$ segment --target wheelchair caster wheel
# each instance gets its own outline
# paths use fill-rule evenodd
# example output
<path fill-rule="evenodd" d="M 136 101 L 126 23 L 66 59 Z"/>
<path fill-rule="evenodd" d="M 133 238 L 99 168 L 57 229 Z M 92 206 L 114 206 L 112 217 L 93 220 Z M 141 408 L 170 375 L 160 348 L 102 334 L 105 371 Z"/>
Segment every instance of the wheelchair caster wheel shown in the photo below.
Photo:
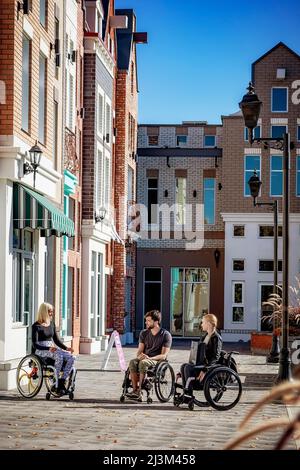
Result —
<path fill-rule="evenodd" d="M 51 395 L 48 391 L 46 394 L 46 400 L 50 400 Z"/>
<path fill-rule="evenodd" d="M 120 400 L 121 403 L 124 403 L 125 401 L 125 396 L 123 395 L 121 395 Z"/>
<path fill-rule="evenodd" d="M 75 393 L 71 392 L 69 394 L 69 400 L 72 400 L 70 401 L 74 400 L 74 394 Z"/>
<path fill-rule="evenodd" d="M 193 411 L 194 409 L 194 400 L 190 400 L 192 401 L 189 401 L 188 406 L 189 410 Z"/>
<path fill-rule="evenodd" d="M 153 402 L 152 398 L 150 397 L 148 397 L 147 400 L 147 404 L 152 404 Z"/>

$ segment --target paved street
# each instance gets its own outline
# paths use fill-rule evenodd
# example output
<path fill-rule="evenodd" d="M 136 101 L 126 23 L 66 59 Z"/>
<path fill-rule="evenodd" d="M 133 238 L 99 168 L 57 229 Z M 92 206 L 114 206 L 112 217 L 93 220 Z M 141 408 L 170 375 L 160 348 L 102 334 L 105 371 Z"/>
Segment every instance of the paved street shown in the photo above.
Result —
<path fill-rule="evenodd" d="M 0 449 L 171 449 L 221 449 L 224 445 L 235 433 L 239 422 L 252 405 L 257 402 L 270 387 L 277 367 L 265 364 L 265 357 L 248 355 L 244 352 L 238 357 L 239 371 L 244 383 L 244 391 L 240 403 L 231 411 L 221 412 L 208 408 L 197 408 L 192 412 L 185 407 L 175 408 L 172 403 L 159 403 L 155 397 L 152 405 L 127 401 L 122 405 L 119 400 L 123 373 L 116 371 L 119 362 L 114 348 L 106 371 L 99 371 L 102 355 L 80 356 L 77 360 L 78 371 L 75 395 L 73 403 L 66 398 L 46 401 L 43 389 L 35 399 L 27 400 L 20 397 L 17 391 L 0 392 Z M 270 449 L 281 433 L 277 430 L 257 437 L 244 444 L 243 449 Z M 270 404 L 261 411 L 254 423 L 271 418 L 283 418 L 288 416 L 286 406 L 278 404 Z M 175 346 L 170 353 L 169 359 L 176 372 L 182 362 L 186 361 L 189 353 L 187 347 Z M 125 356 L 128 361 L 135 354 L 135 347 L 124 347 Z M 295 449 L 297 444 L 292 440 L 288 448 Z"/>

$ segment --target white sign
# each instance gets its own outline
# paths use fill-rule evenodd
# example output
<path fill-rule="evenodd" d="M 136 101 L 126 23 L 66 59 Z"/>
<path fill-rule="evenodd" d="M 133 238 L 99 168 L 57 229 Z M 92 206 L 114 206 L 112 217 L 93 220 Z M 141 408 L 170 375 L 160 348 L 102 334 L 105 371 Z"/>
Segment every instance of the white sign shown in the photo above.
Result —
<path fill-rule="evenodd" d="M 121 371 L 126 371 L 127 369 L 126 361 L 124 355 L 119 334 L 116 330 L 112 332 L 107 349 L 104 356 L 100 369 L 101 370 L 105 370 L 108 362 L 114 343 L 116 348 L 118 356 Z"/>

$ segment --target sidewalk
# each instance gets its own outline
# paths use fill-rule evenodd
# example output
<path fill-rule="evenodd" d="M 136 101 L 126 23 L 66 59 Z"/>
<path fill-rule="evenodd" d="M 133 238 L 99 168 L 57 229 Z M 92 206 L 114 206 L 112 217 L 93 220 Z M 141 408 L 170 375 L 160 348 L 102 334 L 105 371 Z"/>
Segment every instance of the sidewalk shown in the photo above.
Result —
<path fill-rule="evenodd" d="M 119 369 L 116 350 L 113 349 L 106 371 L 99 371 L 104 354 L 89 356 L 80 355 L 77 360 L 78 371 L 74 402 L 64 399 L 46 401 L 43 389 L 35 399 L 29 400 L 22 399 L 17 392 L 0 392 L 0 449 L 147 449 L 222 449 L 226 442 L 235 435 L 238 425 L 244 415 L 269 389 L 277 372 L 277 365 L 266 365 L 264 357 L 245 354 L 236 357 L 239 365 L 239 372 L 243 383 L 243 393 L 240 403 L 233 409 L 227 412 L 216 411 L 211 408 L 197 408 L 192 412 L 185 407 L 175 408 L 172 403 L 159 403 L 154 395 L 154 404 L 132 402 L 128 400 L 123 404 L 119 401 L 123 376 Z M 281 431 L 277 430 L 260 435 L 244 444 L 242 449 L 271 449 L 279 437 Z M 269 404 L 258 414 L 251 425 L 272 418 L 283 418 L 289 416 L 285 405 Z M 181 364 L 187 361 L 190 348 L 175 344 L 169 355 L 169 360 L 176 372 Z M 137 347 L 123 347 L 127 362 L 134 356 Z M 296 449 L 296 443 L 292 440 L 287 448 Z"/>

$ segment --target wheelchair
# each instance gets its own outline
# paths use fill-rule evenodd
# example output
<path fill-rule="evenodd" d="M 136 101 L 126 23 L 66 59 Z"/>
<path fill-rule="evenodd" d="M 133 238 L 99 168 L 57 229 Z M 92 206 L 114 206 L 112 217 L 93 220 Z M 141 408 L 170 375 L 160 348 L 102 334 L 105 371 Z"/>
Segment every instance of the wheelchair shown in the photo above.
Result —
<path fill-rule="evenodd" d="M 17 389 L 22 396 L 29 399 L 35 397 L 41 389 L 44 381 L 47 389 L 46 400 L 50 400 L 51 396 L 58 398 L 67 394 L 70 400 L 74 400 L 75 381 L 77 372 L 74 366 L 73 367 L 66 381 L 66 391 L 58 391 L 57 389 L 58 379 L 56 371 L 54 367 L 54 359 L 45 357 L 46 358 L 39 357 L 33 353 L 24 357 L 20 362 L 17 369 L 16 376 Z"/>
<path fill-rule="evenodd" d="M 144 379 L 141 389 L 146 392 L 147 399 L 147 403 L 150 404 L 154 401 L 151 396 L 154 388 L 157 397 L 160 402 L 168 402 L 174 394 L 175 375 L 173 369 L 167 360 L 163 360 L 158 362 L 155 366 L 149 368 Z M 125 374 L 122 386 L 122 394 L 120 397 L 120 402 L 124 403 L 128 392 L 132 389 L 132 383 L 130 377 L 130 372 L 128 367 Z M 143 398 L 139 398 L 137 401 L 141 402 Z"/>
<path fill-rule="evenodd" d="M 173 400 L 174 406 L 178 407 L 182 404 L 187 403 L 190 410 L 193 410 L 195 405 L 199 407 L 208 407 L 210 406 L 219 411 L 226 411 L 232 409 L 240 400 L 242 392 L 242 386 L 240 378 L 238 374 L 236 362 L 232 355 L 240 353 L 233 351 L 228 353 L 223 350 L 217 363 L 210 366 L 195 366 L 195 370 L 199 376 L 200 371 L 204 371 L 205 375 L 201 383 L 194 377 L 189 377 L 185 388 L 178 381 L 180 374 L 177 374 L 175 385 L 175 391 Z"/>

